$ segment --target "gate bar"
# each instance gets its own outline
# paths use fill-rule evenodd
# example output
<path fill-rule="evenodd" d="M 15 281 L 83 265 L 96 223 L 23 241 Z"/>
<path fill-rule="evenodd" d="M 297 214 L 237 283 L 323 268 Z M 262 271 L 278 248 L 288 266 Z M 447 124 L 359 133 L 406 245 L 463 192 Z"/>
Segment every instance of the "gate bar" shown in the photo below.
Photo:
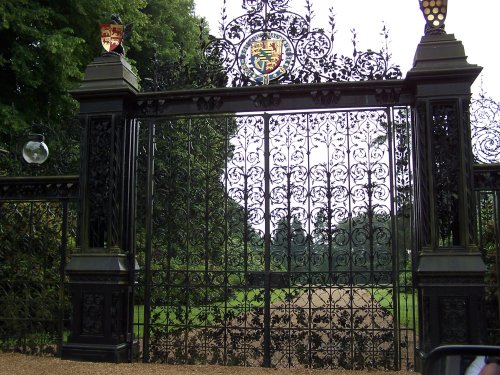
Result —
<path fill-rule="evenodd" d="M 153 194 L 154 182 L 153 178 L 154 174 L 154 155 L 155 133 L 155 125 L 151 120 L 148 124 L 147 165 L 147 190 L 146 223 L 146 237 L 145 260 L 145 283 L 144 312 L 143 345 L 143 363 L 149 362 L 149 351 L 151 311 L 151 295 L 152 279 L 151 270 L 152 248 L 152 235 L 153 230 L 152 226 L 153 218 Z"/>
<path fill-rule="evenodd" d="M 264 283 L 265 281 L 264 306 L 264 360 L 263 367 L 271 367 L 271 316 L 270 312 L 271 298 L 270 293 L 271 262 L 270 258 L 271 246 L 271 229 L 270 225 L 271 219 L 270 194 L 270 143 L 269 136 L 270 132 L 269 127 L 269 121 L 271 116 L 267 113 L 264 113 L 263 117 L 264 121 L 264 171 L 265 189 L 264 193 L 265 209 L 265 242 L 264 246 L 265 274 Z"/>

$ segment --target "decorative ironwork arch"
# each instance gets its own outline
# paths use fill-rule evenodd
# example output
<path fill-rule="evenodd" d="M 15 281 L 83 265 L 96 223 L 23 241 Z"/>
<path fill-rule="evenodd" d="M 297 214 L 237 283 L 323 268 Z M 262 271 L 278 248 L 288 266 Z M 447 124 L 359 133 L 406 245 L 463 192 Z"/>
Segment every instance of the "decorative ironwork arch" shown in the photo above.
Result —
<path fill-rule="evenodd" d="M 204 55 L 207 62 L 212 63 L 218 68 L 222 65 L 228 75 L 231 86 L 245 86 L 275 82 L 286 83 L 309 83 L 400 79 L 402 75 L 399 66 L 391 65 L 387 51 L 358 51 L 354 48 L 353 57 L 340 54 L 333 48 L 335 28 L 333 10 L 329 21 L 331 29 L 329 33 L 322 29 L 315 29 L 311 27 L 312 10 L 310 1 L 306 0 L 306 8 L 309 12 L 304 16 L 289 10 L 288 6 L 289 0 L 245 0 L 242 7 L 248 12 L 221 26 L 221 36 L 209 42 L 204 48 Z M 258 65 L 262 61 L 269 64 L 268 69 L 260 69 Z"/>

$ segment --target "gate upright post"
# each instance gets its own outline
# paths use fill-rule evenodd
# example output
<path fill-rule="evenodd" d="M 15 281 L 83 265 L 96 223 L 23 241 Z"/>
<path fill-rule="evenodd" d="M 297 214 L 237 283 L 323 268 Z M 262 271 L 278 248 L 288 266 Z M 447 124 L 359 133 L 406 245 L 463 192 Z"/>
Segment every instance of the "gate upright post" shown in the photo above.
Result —
<path fill-rule="evenodd" d="M 417 280 L 419 291 L 419 353 L 422 357 L 437 346 L 447 344 L 482 343 L 483 302 L 485 266 L 477 246 L 475 222 L 475 209 L 472 182 L 472 170 L 473 160 L 470 134 L 469 108 L 472 84 L 483 68 L 468 63 L 462 43 L 455 39 L 454 35 L 442 32 L 423 36 L 416 52 L 413 67 L 408 73 L 407 79 L 415 89 L 414 122 L 415 217 L 416 233 L 416 247 L 418 251 Z"/>
<path fill-rule="evenodd" d="M 134 220 L 135 212 L 135 162 L 137 151 L 137 123 L 126 118 L 126 108 L 128 100 L 133 99 L 138 90 L 137 78 L 131 70 L 130 66 L 120 54 L 96 58 L 87 68 L 81 87 L 71 93 L 80 103 L 80 116 L 82 129 L 80 185 L 80 208 L 79 249 L 72 256 L 66 268 L 69 279 L 72 307 L 71 330 L 67 343 L 62 347 L 62 359 L 69 359 L 117 362 L 130 361 L 134 346 L 132 327 L 132 297 L 131 278 L 136 267 L 135 256 Z"/>

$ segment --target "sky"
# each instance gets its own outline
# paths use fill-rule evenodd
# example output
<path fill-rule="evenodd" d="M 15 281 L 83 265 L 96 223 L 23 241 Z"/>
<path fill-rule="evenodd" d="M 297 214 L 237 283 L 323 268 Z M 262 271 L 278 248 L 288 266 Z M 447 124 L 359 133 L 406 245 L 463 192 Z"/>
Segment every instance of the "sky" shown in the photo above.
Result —
<path fill-rule="evenodd" d="M 335 16 L 337 33 L 335 35 L 334 47 L 342 54 L 348 55 L 352 54 L 351 34 L 350 30 L 355 28 L 358 36 L 358 50 L 380 50 L 384 39 L 380 35 L 384 22 L 389 30 L 389 50 L 392 54 L 392 63 L 400 66 L 405 77 L 407 71 L 411 69 L 416 48 L 424 32 L 425 21 L 419 7 L 419 0 L 397 0 L 387 1 L 365 0 L 311 0 L 315 16 L 312 21 L 312 28 L 328 28 L 328 9 L 333 7 Z M 500 2 L 496 0 L 448 0 L 448 12 L 446 22 L 446 31 L 450 34 L 454 34 L 457 39 L 463 42 L 469 63 L 483 66 L 483 72 L 473 85 L 473 92 L 476 96 L 482 91 L 496 101 L 500 101 L 500 70 L 495 66 L 500 59 L 499 39 L 500 33 Z M 223 0 L 195 0 L 195 11 L 197 15 L 205 17 L 209 24 L 212 34 L 218 36 Z M 227 0 L 228 21 L 245 13 L 241 6 L 242 0 Z M 305 0 L 290 0 L 290 8 L 297 13 L 305 14 Z"/>

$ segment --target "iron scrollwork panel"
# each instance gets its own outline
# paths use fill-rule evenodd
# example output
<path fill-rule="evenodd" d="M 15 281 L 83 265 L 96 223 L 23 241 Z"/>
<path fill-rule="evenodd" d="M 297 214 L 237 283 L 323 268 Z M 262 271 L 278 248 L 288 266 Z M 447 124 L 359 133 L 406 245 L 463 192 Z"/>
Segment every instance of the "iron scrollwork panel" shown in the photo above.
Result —
<path fill-rule="evenodd" d="M 155 157 L 152 256 L 151 333 L 150 359 L 172 363 L 211 363 L 249 365 L 261 364 L 262 351 L 260 342 L 262 335 L 261 308 L 252 306 L 250 302 L 262 300 L 262 290 L 250 288 L 248 277 L 252 270 L 258 270 L 263 262 L 262 240 L 257 230 L 252 228 L 251 223 L 257 224 L 264 220 L 261 208 L 262 160 L 258 155 L 262 142 L 262 121 L 257 118 L 222 117 L 218 118 L 180 118 L 156 122 Z M 237 129 L 243 133 L 239 144 L 229 138 Z M 235 200 L 240 199 L 250 202 L 251 195 L 256 203 L 239 206 Z"/>
<path fill-rule="evenodd" d="M 273 270 L 290 272 L 290 286 L 282 301 L 271 306 L 273 366 L 339 366 L 361 368 L 368 366 L 388 366 L 393 358 L 377 359 L 373 349 L 364 357 L 354 358 L 350 340 L 341 340 L 341 335 L 333 333 L 327 323 L 343 321 L 332 316 L 333 310 L 328 304 L 328 295 L 349 294 L 345 307 L 358 300 L 365 301 L 342 311 L 349 314 L 347 321 L 360 323 L 350 325 L 346 330 L 347 339 L 354 331 L 365 338 L 357 344 L 366 349 L 367 336 L 360 332 L 374 328 L 372 339 L 384 336 L 374 332 L 380 329 L 388 340 L 386 349 L 393 348 L 394 339 L 391 324 L 385 329 L 377 326 L 377 315 L 381 313 L 379 321 L 383 321 L 386 313 L 382 308 L 373 308 L 374 295 L 361 297 L 364 285 L 391 285 L 392 264 L 389 172 L 388 145 L 388 114 L 382 111 L 331 112 L 308 114 L 274 115 L 270 121 L 271 194 L 272 250 Z M 342 363 L 341 358 L 349 358 L 350 364 Z M 283 293 L 277 289 L 272 291 L 273 295 Z M 342 348 L 339 342 L 343 342 L 347 345 Z M 342 301 L 336 306 L 341 309 Z M 384 346 L 379 342 L 375 347 Z"/>
<path fill-rule="evenodd" d="M 95 335 L 104 336 L 104 300 L 105 298 L 103 293 L 82 293 L 82 311 L 81 334 L 84 335 Z"/>
<path fill-rule="evenodd" d="M 435 207 L 437 220 L 438 241 L 440 246 L 451 246 L 461 244 L 460 233 L 460 229 L 458 225 L 460 186 L 459 169 L 460 171 L 460 149 L 459 110 L 456 103 L 431 104 L 431 113 L 433 122 L 432 135 L 433 166 L 434 187 L 436 198 L 436 203 Z"/>
<path fill-rule="evenodd" d="M 413 281 L 414 272 L 416 261 L 416 252 L 412 251 L 414 247 L 413 220 L 413 184 L 412 177 L 413 173 L 411 141 L 412 143 L 411 114 L 410 108 L 405 107 L 393 107 L 392 112 L 392 151 L 394 158 L 393 168 L 394 172 L 393 190 L 394 200 L 393 212 L 395 216 L 394 220 L 393 247 L 394 254 L 393 261 L 394 277 L 398 278 L 397 287 L 393 290 L 399 298 L 396 308 L 400 329 L 398 336 L 400 368 L 412 368 L 416 344 L 414 329 L 416 325 L 416 316 L 413 312 L 416 304 L 416 292 Z"/>
<path fill-rule="evenodd" d="M 2 305 L 0 312 L 0 350 L 35 354 L 56 355 L 60 350 L 60 345 L 64 337 L 64 330 L 68 323 L 70 303 L 66 288 L 64 270 L 69 253 L 68 247 L 76 241 L 77 212 L 75 202 L 46 201 L 19 201 L 13 202 L 0 202 L 0 241 L 2 245 L 0 249 L 0 298 Z M 53 195 L 47 197 L 53 200 Z"/>
<path fill-rule="evenodd" d="M 123 141 L 123 124 L 120 118 L 113 116 L 88 118 L 85 124 L 84 135 L 87 139 L 88 147 L 84 156 L 87 161 L 87 166 L 88 204 L 84 209 L 89 212 L 89 223 L 84 223 L 84 228 L 88 228 L 88 239 L 90 247 L 102 248 L 119 245 L 119 226 L 120 214 L 119 210 L 121 195 L 121 182 L 119 178 L 121 174 Z"/>
<path fill-rule="evenodd" d="M 443 323 L 440 327 L 440 337 L 442 345 L 460 343 L 464 344 L 468 342 L 468 323 L 469 321 L 467 312 L 467 308 L 470 303 L 465 296 L 443 296 L 439 298 L 439 308 L 440 318 Z"/>
<path fill-rule="evenodd" d="M 470 109 L 471 135 L 474 158 L 476 162 L 487 164 L 500 162 L 500 104 L 488 97 L 481 96 L 472 100 Z"/>
<path fill-rule="evenodd" d="M 496 189 L 487 190 L 486 186 L 482 186 L 481 190 L 476 192 L 477 212 L 478 222 L 477 220 L 478 243 L 485 263 L 487 267 L 485 278 L 486 289 L 485 290 L 485 324 L 487 332 L 488 343 L 495 344 L 500 336 L 499 322 L 500 322 L 499 311 L 500 313 L 498 293 L 499 279 L 498 273 L 500 261 L 500 191 Z"/>
<path fill-rule="evenodd" d="M 178 118 L 155 120 L 154 191 L 152 213 L 150 326 L 150 360 L 171 363 L 200 363 L 261 366 L 268 359 L 271 366 L 370 368 L 395 368 L 395 286 L 395 271 L 400 266 L 394 261 L 393 208 L 392 175 L 407 174 L 409 153 L 403 131 L 392 127 L 395 116 L 389 109 L 374 110 Z M 400 207 L 408 203 L 407 188 L 408 176 L 400 176 Z M 395 157 L 402 164 L 398 169 L 391 166 Z M 398 143 L 399 151 L 390 153 L 392 143 Z M 398 139 L 390 132 L 402 133 Z M 408 118 L 401 115 L 401 125 Z"/>

